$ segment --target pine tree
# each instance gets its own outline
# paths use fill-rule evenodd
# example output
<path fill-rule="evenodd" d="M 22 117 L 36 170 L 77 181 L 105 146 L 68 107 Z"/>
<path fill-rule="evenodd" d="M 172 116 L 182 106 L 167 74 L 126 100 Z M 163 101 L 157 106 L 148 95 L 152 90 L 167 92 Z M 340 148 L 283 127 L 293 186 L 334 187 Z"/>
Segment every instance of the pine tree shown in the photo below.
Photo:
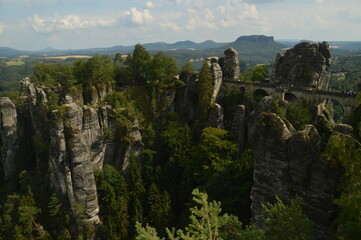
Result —
<path fill-rule="evenodd" d="M 133 55 L 127 59 L 128 62 L 132 70 L 133 80 L 134 81 L 138 82 L 143 83 L 146 81 L 149 76 L 149 63 L 151 59 L 151 57 L 148 51 L 140 44 L 136 44 L 134 49 L 133 51 Z"/>
<path fill-rule="evenodd" d="M 302 213 L 301 205 L 301 201 L 299 198 L 292 200 L 289 206 L 285 205 L 277 196 L 276 200 L 278 201 L 274 204 L 269 204 L 263 205 L 263 210 L 265 214 L 262 220 L 266 228 L 265 234 L 267 240 L 277 240 L 281 239 L 288 240 L 308 240 L 312 239 L 312 225 L 310 221 L 306 215 Z"/>
<path fill-rule="evenodd" d="M 150 222 L 155 228 L 159 230 L 163 229 L 168 226 L 170 216 L 170 212 L 171 206 L 170 207 L 171 202 L 169 194 L 165 191 L 166 192 L 161 193 L 156 185 L 154 183 L 150 186 L 148 195 L 149 217 Z"/>
<path fill-rule="evenodd" d="M 130 226 L 134 226 L 137 221 L 141 222 L 143 219 L 143 201 L 145 190 L 144 186 L 143 185 L 141 176 L 140 167 L 137 160 L 134 155 L 132 156 L 131 156 L 128 168 L 128 175 L 129 197 L 129 216 L 131 216 L 130 221 Z M 134 235 L 134 230 L 133 232 L 132 230 L 130 235 Z"/>
<path fill-rule="evenodd" d="M 105 165 L 102 171 L 96 173 L 97 185 L 99 195 L 100 211 L 100 216 L 103 223 L 104 229 L 102 229 L 102 237 L 112 239 L 125 239 L 128 237 L 129 229 L 128 201 L 129 194 L 127 189 L 127 185 L 125 180 L 121 173 L 109 165 Z"/>
<path fill-rule="evenodd" d="M 191 213 L 190 220 L 191 223 L 182 230 L 175 231 L 175 229 L 170 230 L 166 229 L 169 240 L 223 240 L 221 239 L 228 240 L 265 240 L 263 231 L 254 229 L 253 227 L 247 227 L 244 231 L 242 228 L 242 224 L 236 217 L 226 214 L 220 215 L 221 211 L 220 202 L 213 201 L 209 203 L 207 194 L 199 192 L 196 188 L 192 193 L 194 197 L 193 200 L 199 205 L 190 209 Z M 137 222 L 136 227 L 137 234 L 135 240 L 165 240 L 162 238 L 158 237 L 157 231 L 147 224 L 145 228 L 141 227 L 141 223 Z"/>

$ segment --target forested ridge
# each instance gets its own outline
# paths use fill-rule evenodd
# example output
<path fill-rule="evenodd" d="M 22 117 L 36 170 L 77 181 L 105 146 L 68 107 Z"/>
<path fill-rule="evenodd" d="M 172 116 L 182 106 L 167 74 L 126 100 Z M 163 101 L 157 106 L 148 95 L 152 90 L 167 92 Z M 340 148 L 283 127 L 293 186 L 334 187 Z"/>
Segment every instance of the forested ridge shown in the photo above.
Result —
<path fill-rule="evenodd" d="M 209 64 L 206 60 L 199 71 L 195 71 L 190 61 L 178 69 L 176 61 L 162 52 L 151 54 L 139 43 L 128 57 L 117 54 L 112 58 L 107 55 L 97 55 L 87 60 L 79 60 L 69 63 L 37 63 L 31 71 L 29 65 L 23 66 L 21 74 L 26 75 L 32 72 L 30 82 L 45 90 L 48 102 L 41 106 L 42 133 L 28 137 L 26 142 L 20 142 L 16 159 L 15 176 L 10 179 L 0 176 L 0 239 L 60 239 L 135 239 L 139 240 L 154 239 L 221 239 L 225 240 L 242 239 L 264 240 L 273 239 L 316 239 L 314 224 L 303 211 L 305 203 L 301 197 L 296 197 L 285 203 L 275 195 L 276 201 L 263 204 L 262 227 L 253 223 L 250 196 L 253 183 L 255 150 L 248 141 L 241 150 L 237 144 L 237 137 L 232 132 L 232 122 L 236 107 L 241 104 L 247 106 L 247 114 L 257 109 L 262 100 L 238 89 L 224 88 L 221 103 L 224 115 L 224 129 L 216 128 L 209 123 L 209 114 L 215 107 L 215 100 L 212 96 L 214 84 Z M 129 134 L 137 126 L 141 135 L 142 149 L 139 154 L 131 153 L 126 167 L 105 164 L 94 172 L 99 210 L 100 222 L 83 221 L 85 213 L 81 206 L 75 207 L 46 180 L 50 173 L 47 161 L 51 152 L 49 134 L 51 121 L 55 112 L 59 118 L 69 115 L 67 100 L 70 96 L 74 102 L 80 101 L 86 107 L 110 105 L 109 118 L 114 120 L 113 128 L 104 127 L 101 140 L 127 146 L 133 144 L 135 137 Z M 354 128 L 353 137 L 333 133 L 327 122 L 313 116 L 312 106 L 308 103 L 285 103 L 279 99 L 273 99 L 272 104 L 273 112 L 292 125 L 295 130 L 302 130 L 309 124 L 314 124 L 322 138 L 322 153 L 318 158 L 327 159 L 328 163 L 342 170 L 337 195 L 333 202 L 338 209 L 330 225 L 330 230 L 325 239 L 358 239 L 361 234 L 361 148 L 359 143 L 361 134 L 361 105 L 355 108 L 353 115 L 344 120 Z M 190 119 L 188 110 L 177 103 L 177 96 L 182 94 L 191 78 L 197 78 L 189 99 L 195 108 Z M 243 81 L 261 81 L 268 77 L 267 69 L 261 64 L 240 73 Z M 26 110 L 29 99 L 17 93 L 8 94 L 15 104 L 19 115 Z M 95 96 L 102 96 L 103 89 L 107 94 L 95 104 Z M 334 71 L 342 71 L 340 57 Z M 15 86 L 5 83 L 4 89 L 15 90 Z M 356 85 L 353 80 L 346 80 L 352 86 Z M 338 85 L 330 83 L 337 89 L 342 89 Z M 5 167 L 1 163 L 0 175 Z"/>

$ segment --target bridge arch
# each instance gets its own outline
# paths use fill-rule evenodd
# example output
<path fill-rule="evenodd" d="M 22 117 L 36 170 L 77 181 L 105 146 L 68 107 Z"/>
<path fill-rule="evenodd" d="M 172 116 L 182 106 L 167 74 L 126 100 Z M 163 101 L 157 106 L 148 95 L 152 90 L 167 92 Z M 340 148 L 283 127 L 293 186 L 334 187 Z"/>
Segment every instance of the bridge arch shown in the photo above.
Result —
<path fill-rule="evenodd" d="M 336 123 L 339 122 L 339 123 L 342 122 L 343 117 L 345 113 L 345 111 L 344 107 L 337 99 L 331 98 L 331 102 L 333 111 L 333 118 Z"/>
<path fill-rule="evenodd" d="M 284 98 L 285 100 L 294 104 L 297 103 L 298 98 L 292 93 L 288 92 L 287 91 L 284 95 Z"/>
<path fill-rule="evenodd" d="M 255 102 L 259 102 L 262 98 L 266 96 L 270 96 L 270 94 L 266 91 L 263 89 L 256 89 L 253 93 L 253 99 L 257 101 Z"/>

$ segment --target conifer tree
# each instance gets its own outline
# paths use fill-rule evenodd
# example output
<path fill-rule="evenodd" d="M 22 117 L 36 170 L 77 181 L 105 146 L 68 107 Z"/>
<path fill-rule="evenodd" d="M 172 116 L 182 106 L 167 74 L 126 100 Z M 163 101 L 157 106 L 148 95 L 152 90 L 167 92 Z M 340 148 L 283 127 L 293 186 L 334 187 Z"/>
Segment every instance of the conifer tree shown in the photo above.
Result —
<path fill-rule="evenodd" d="M 254 229 L 253 227 L 247 227 L 244 231 L 242 228 L 242 223 L 235 217 L 227 214 L 221 215 L 221 203 L 215 201 L 209 202 L 207 194 L 199 192 L 196 188 L 192 193 L 194 197 L 193 200 L 199 205 L 190 209 L 191 213 L 189 225 L 185 227 L 185 230 L 178 230 L 178 231 L 166 229 L 169 240 L 224 240 L 250 240 L 248 239 L 257 240 L 265 240 L 263 231 Z M 137 234 L 135 240 L 163 240 L 166 238 L 160 238 L 158 235 L 156 230 L 147 224 L 145 228 L 137 221 L 136 226 Z"/>
<path fill-rule="evenodd" d="M 136 158 L 133 154 L 130 159 L 129 165 L 127 171 L 128 169 L 128 175 L 129 197 L 129 206 L 130 226 L 134 226 L 137 221 L 141 222 L 143 219 L 143 201 L 145 190 L 144 186 L 143 185 L 141 176 L 140 167 Z"/>
<path fill-rule="evenodd" d="M 151 57 L 148 51 L 140 44 L 136 44 L 134 49 L 133 51 L 133 55 L 127 59 L 128 62 L 132 70 L 133 77 L 133 81 L 139 82 L 143 82 L 142 83 L 146 81 L 149 75 L 149 62 L 151 59 Z"/>
<path fill-rule="evenodd" d="M 276 200 L 278 201 L 274 204 L 269 204 L 263 205 L 263 210 L 265 214 L 264 218 L 262 220 L 266 228 L 265 234 L 267 240 L 277 240 L 281 239 L 288 240 L 308 240 L 312 239 L 312 225 L 310 221 L 306 215 L 302 213 L 301 204 L 301 200 L 298 198 L 292 200 L 289 206 L 285 205 L 277 196 Z"/>
<path fill-rule="evenodd" d="M 105 165 L 102 171 L 96 174 L 97 178 L 97 185 L 99 194 L 100 212 L 100 216 L 104 226 L 103 233 L 103 238 L 115 239 L 124 239 L 128 238 L 129 228 L 128 201 L 129 195 L 126 182 L 124 178 L 121 173 L 109 165 Z"/>
<path fill-rule="evenodd" d="M 161 193 L 156 185 L 154 183 L 150 186 L 148 195 L 149 217 L 150 222 L 155 228 L 160 230 L 165 228 L 168 224 L 169 223 L 170 211 L 171 208 L 170 203 L 170 198 L 169 194 L 165 191 L 166 192 Z"/>

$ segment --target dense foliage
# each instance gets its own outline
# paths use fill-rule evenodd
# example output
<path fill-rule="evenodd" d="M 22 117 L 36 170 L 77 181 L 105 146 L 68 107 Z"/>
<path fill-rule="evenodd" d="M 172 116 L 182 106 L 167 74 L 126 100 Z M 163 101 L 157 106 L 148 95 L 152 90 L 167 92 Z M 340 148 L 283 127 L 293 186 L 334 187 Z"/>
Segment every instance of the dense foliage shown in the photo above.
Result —
<path fill-rule="evenodd" d="M 331 68 L 332 74 L 330 80 L 329 88 L 332 89 L 337 90 L 352 91 L 356 91 L 356 87 L 359 77 L 361 74 L 360 66 L 361 64 L 361 55 L 346 55 L 344 56 L 337 56 L 334 60 L 332 64 L 332 70 Z"/>

